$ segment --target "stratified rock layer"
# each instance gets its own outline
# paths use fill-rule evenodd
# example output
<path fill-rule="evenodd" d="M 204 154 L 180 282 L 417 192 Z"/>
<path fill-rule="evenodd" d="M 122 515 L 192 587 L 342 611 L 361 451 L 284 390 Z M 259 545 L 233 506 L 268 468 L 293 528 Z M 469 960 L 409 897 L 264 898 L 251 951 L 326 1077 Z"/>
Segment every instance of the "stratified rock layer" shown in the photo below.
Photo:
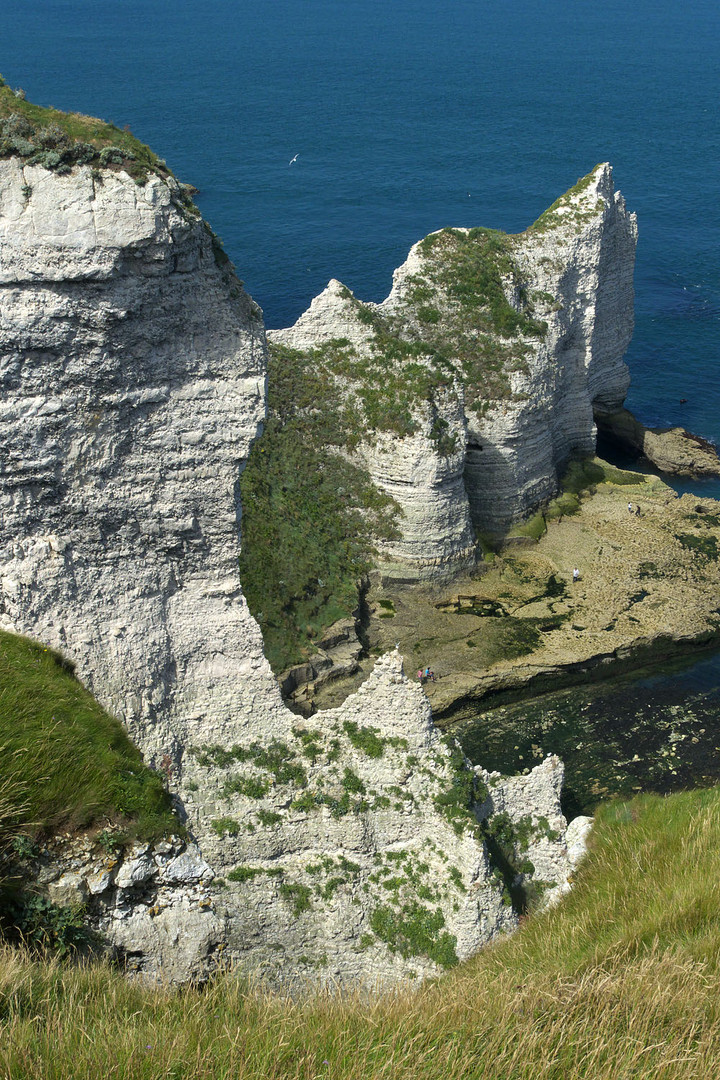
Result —
<path fill-rule="evenodd" d="M 611 166 L 604 164 L 562 198 L 525 233 L 515 238 L 514 253 L 539 318 L 547 322 L 547 334 L 527 352 L 527 370 L 511 374 L 512 397 L 492 407 L 486 417 L 470 422 L 465 479 L 473 518 L 478 526 L 497 533 L 557 493 L 559 474 L 571 455 L 595 453 L 594 408 L 617 409 L 626 396 L 631 376 L 623 359 L 633 331 L 633 277 L 637 228 L 635 215 L 627 212 L 623 197 L 614 191 Z"/>
<path fill-rule="evenodd" d="M 262 648 L 261 635 L 240 592 L 237 563 L 239 532 L 238 476 L 265 411 L 265 340 L 260 312 L 240 286 L 210 232 L 172 182 L 153 176 L 140 186 L 122 171 L 78 169 L 63 176 L 8 160 L 0 162 L 0 375 L 3 385 L 0 580 L 0 624 L 62 649 L 105 707 L 123 718 L 143 752 L 164 771 L 179 796 L 199 849 L 182 853 L 177 845 L 131 850 L 120 863 L 89 851 L 43 869 L 47 890 L 58 902 L 93 896 L 95 921 L 138 972 L 184 979 L 204 976 L 221 954 L 284 984 L 310 978 L 387 982 L 448 967 L 514 923 L 471 811 L 475 780 L 468 764 L 434 730 L 426 696 L 405 678 L 397 652 L 381 659 L 367 682 L 315 730 L 285 709 Z"/>
<path fill-rule="evenodd" d="M 235 684 L 240 677 L 270 710 L 279 708 L 279 696 L 263 657 L 259 632 L 242 599 L 237 576 L 239 508 L 235 492 L 240 469 L 265 412 L 265 341 L 261 313 L 222 262 L 205 223 L 181 205 L 179 190 L 155 176 L 140 187 L 125 173 L 106 170 L 98 180 L 87 166 L 63 177 L 10 160 L 0 162 L 0 357 L 2 442 L 0 624 L 44 640 L 73 657 L 79 674 L 108 709 L 121 717 L 150 758 L 178 757 L 191 715 L 237 719 Z"/>
<path fill-rule="evenodd" d="M 633 329 L 633 272 L 637 222 L 613 187 L 611 166 L 601 165 L 557 202 L 527 232 L 497 242 L 487 230 L 454 230 L 449 235 L 490 250 L 494 243 L 505 303 L 522 317 L 514 327 L 506 319 L 483 316 L 463 308 L 452 282 L 452 255 L 438 276 L 443 234 L 435 234 L 413 247 L 405 264 L 395 272 L 392 292 L 381 305 L 361 304 L 338 282 L 333 280 L 292 328 L 269 332 L 270 340 L 299 350 L 321 347 L 329 342 L 344 342 L 355 356 L 378 356 L 386 346 L 374 333 L 373 318 L 416 349 L 415 362 L 438 374 L 438 343 L 446 376 L 415 409 L 415 431 L 403 437 L 381 430 L 368 433 L 357 454 L 377 485 L 400 505 L 402 540 L 382 544 L 385 574 L 397 578 L 442 578 L 473 563 L 476 529 L 498 534 L 557 493 L 559 472 L 573 454 L 591 454 L 595 448 L 593 410 L 612 411 L 622 405 L 630 380 L 623 358 Z M 482 300 L 481 275 L 487 271 L 487 256 L 478 255 L 476 279 L 465 283 Z M 387 371 L 398 367 L 398 350 L 387 351 Z M 475 342 L 477 355 L 486 355 L 485 370 L 471 358 Z M 495 301 L 489 289 L 485 308 L 491 313 Z M 469 247 L 461 245 L 462 257 L 467 258 Z"/>

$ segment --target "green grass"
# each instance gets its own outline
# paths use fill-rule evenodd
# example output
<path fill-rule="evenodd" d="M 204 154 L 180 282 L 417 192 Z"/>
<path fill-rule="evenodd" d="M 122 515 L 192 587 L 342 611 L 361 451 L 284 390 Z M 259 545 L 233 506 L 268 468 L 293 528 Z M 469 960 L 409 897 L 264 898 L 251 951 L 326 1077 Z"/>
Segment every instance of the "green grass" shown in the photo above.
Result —
<path fill-rule="evenodd" d="M 14 806 L 23 810 L 15 816 L 13 829 L 36 837 L 66 829 L 86 828 L 101 822 L 119 824 L 128 836 L 149 838 L 180 831 L 179 821 L 171 811 L 170 799 L 160 775 L 144 765 L 140 752 L 132 745 L 120 722 L 109 716 L 73 675 L 71 665 L 59 654 L 28 639 L 0 631 L 0 746 L 2 750 L 3 784 L 15 788 Z"/>
<path fill-rule="evenodd" d="M 598 458 L 578 458 L 569 463 L 560 481 L 561 494 L 530 518 L 513 526 L 508 533 L 509 537 L 528 537 L 537 541 L 545 534 L 548 521 L 572 515 L 579 510 L 581 495 L 593 492 L 598 484 L 606 483 L 622 486 L 634 486 L 646 483 L 645 475 L 618 469 Z M 711 557 L 711 544 L 704 546 L 692 543 L 685 546 L 699 547 Z"/>
<path fill-rule="evenodd" d="M 582 194 L 588 189 L 601 165 L 599 164 L 588 174 L 578 180 L 576 184 L 560 197 L 546 210 L 539 217 L 527 231 L 531 233 L 542 233 L 560 226 L 574 225 L 575 231 L 579 231 L 594 218 L 597 212 L 604 209 L 603 199 L 598 199 L 597 204 L 593 207 L 581 210 L 573 204 L 573 199 L 577 196 Z"/>
<path fill-rule="evenodd" d="M 262 436 L 256 442 L 240 482 L 243 508 L 240 577 L 247 601 L 263 632 L 266 655 L 276 673 L 314 653 L 314 642 L 327 626 L 358 609 L 358 584 L 371 567 L 377 538 L 396 536 L 394 503 L 374 487 L 366 470 L 349 462 L 338 451 L 353 447 L 357 426 L 352 407 L 344 404 L 331 374 L 314 363 L 311 357 L 293 350 L 272 349 L 269 372 L 269 417 Z"/>
<path fill-rule="evenodd" d="M 548 504 L 544 511 L 545 521 L 557 519 L 577 513 L 580 507 L 580 501 L 578 495 L 570 491 L 566 491 Z"/>
<path fill-rule="evenodd" d="M 527 520 L 514 526 L 510 531 L 509 536 L 516 536 L 527 537 L 537 541 L 546 533 L 546 525 L 545 518 L 543 513 L 538 512 Z"/>
<path fill-rule="evenodd" d="M 701 556 L 708 560 L 717 560 L 718 556 L 718 546 L 717 539 L 712 536 L 700 536 L 690 533 L 680 533 L 675 535 L 683 547 L 698 553 Z"/>
<path fill-rule="evenodd" d="M 129 982 L 105 966 L 70 968 L 54 962 L 34 963 L 17 950 L 0 952 L 0 1075 L 19 1080 L 92 1080 L 101 1072 L 131 1080 L 171 1077 L 177 1080 L 315 1080 L 535 1080 L 716 1080 L 720 1043 L 720 792 L 710 789 L 661 798 L 650 795 L 604 807 L 599 813 L 590 853 L 578 873 L 573 891 L 557 909 L 526 919 L 517 933 L 439 978 L 383 996 L 351 991 L 287 997 L 268 993 L 232 973 L 218 976 L 207 988 L 179 993 Z M 422 936 L 452 963 L 451 945 L 430 914 L 408 911 L 403 924 L 392 911 L 379 927 L 410 955 Z M 295 910 L 311 899 L 292 892 L 282 898 Z M 376 947 L 369 937 L 357 947 Z"/>
<path fill-rule="evenodd" d="M 561 489 L 564 494 L 580 495 L 585 492 L 592 491 L 598 484 L 609 483 L 619 486 L 633 486 L 645 484 L 648 480 L 645 475 L 619 469 L 598 458 L 580 458 L 570 462 L 560 482 Z"/>
<path fill-rule="evenodd" d="M 60 173 L 66 173 L 79 164 L 91 164 L 93 168 L 122 167 L 138 182 L 144 182 L 151 172 L 166 177 L 171 174 L 164 162 L 126 128 L 122 129 L 96 118 L 35 105 L 16 95 L 0 76 L 0 157 L 20 156 L 26 164 L 39 164 Z"/>

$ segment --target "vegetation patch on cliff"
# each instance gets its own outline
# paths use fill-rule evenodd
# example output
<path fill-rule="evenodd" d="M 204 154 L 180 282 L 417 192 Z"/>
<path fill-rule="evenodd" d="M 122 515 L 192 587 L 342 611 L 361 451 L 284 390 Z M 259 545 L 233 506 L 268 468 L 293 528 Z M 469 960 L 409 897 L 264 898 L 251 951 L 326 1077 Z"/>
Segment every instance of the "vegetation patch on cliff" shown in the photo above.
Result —
<path fill-rule="evenodd" d="M 513 237 L 496 230 L 478 228 L 463 230 L 447 228 L 426 237 L 419 245 L 423 269 L 408 280 L 410 287 L 404 294 L 404 301 L 411 315 L 422 325 L 428 353 L 436 359 L 441 356 L 456 371 L 464 386 L 466 405 L 481 413 L 492 400 L 506 398 L 510 392 L 509 374 L 516 370 L 526 370 L 527 345 L 523 338 L 543 338 L 548 326 L 535 318 L 531 299 L 527 293 L 522 275 L 512 255 Z M 427 319 L 427 311 L 439 312 L 440 318 Z M 431 298 L 434 306 L 426 306 Z"/>
<path fill-rule="evenodd" d="M 548 208 L 539 217 L 527 230 L 527 234 L 542 233 L 561 226 L 571 225 L 578 231 L 592 220 L 598 212 L 602 212 L 605 204 L 600 196 L 594 206 L 587 205 L 579 206 L 579 199 L 589 188 L 596 177 L 598 170 L 602 168 L 602 164 L 598 164 L 590 173 L 578 180 L 576 184 L 560 197 Z"/>
<path fill-rule="evenodd" d="M 269 368 L 269 417 L 262 435 L 256 442 L 241 480 L 243 515 L 240 572 L 243 590 L 251 610 L 262 628 L 266 654 L 276 673 L 316 651 L 313 642 L 327 626 L 357 610 L 359 581 L 371 568 L 375 539 L 395 536 L 394 503 L 371 483 L 368 473 L 342 455 L 358 437 L 353 405 L 344 400 L 331 374 L 309 354 L 273 346 Z"/>
<path fill-rule="evenodd" d="M 18 155 L 27 165 L 39 165 L 59 173 L 68 173 L 76 165 L 89 165 L 99 168 L 122 166 L 137 182 L 144 182 L 151 171 L 166 177 L 171 174 L 165 163 L 127 129 L 121 130 L 114 125 L 95 118 L 34 105 L 26 100 L 23 91 L 11 89 L 0 75 L 0 159 Z"/>
<path fill-rule="evenodd" d="M 75 677 L 70 663 L 54 651 L 24 637 L 0 631 L 0 737 L 3 783 L 14 795 L 5 813 L 13 813 L 13 831 L 31 839 L 62 829 L 85 828 L 101 822 L 121 824 L 128 837 L 149 838 L 180 831 L 161 775 L 148 768 L 118 721 L 109 716 Z"/>
<path fill-rule="evenodd" d="M 481 413 L 491 402 L 510 395 L 510 372 L 527 369 L 528 339 L 543 337 L 548 325 L 537 319 L 520 270 L 512 256 L 513 238 L 501 232 L 482 228 L 463 230 L 449 228 L 427 236 L 417 247 L 422 259 L 421 269 L 406 281 L 400 311 L 387 312 L 357 300 L 348 289 L 345 295 L 354 305 L 357 319 L 373 333 L 361 355 L 353 349 L 353 361 L 338 372 L 355 381 L 366 408 L 367 429 L 394 430 L 401 436 L 418 428 L 414 413 L 421 404 L 434 408 L 438 393 L 448 389 L 456 379 L 463 383 L 466 405 Z M 367 407 L 378 392 L 388 397 L 395 407 L 377 412 Z M 440 454 L 452 452 L 439 429 L 433 436 Z M 389 426 L 386 417 L 404 417 L 401 428 Z"/>

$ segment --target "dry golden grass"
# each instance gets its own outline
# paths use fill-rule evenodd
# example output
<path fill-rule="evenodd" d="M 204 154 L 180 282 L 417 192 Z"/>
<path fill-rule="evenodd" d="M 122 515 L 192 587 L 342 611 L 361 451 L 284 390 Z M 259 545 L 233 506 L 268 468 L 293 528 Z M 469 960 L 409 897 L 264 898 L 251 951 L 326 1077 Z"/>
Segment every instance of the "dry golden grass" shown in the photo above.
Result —
<path fill-rule="evenodd" d="M 356 1080 L 435 1078 L 586 1078 L 614 1080 L 627 1077 L 716 1078 L 720 1061 L 720 984 L 716 973 L 679 952 L 656 946 L 638 959 L 619 953 L 573 977 L 538 971 L 520 981 L 512 967 L 483 980 L 480 971 L 419 989 L 373 999 L 359 995 L 320 995 L 307 1002 L 291 1001 L 250 989 L 227 977 L 205 992 L 176 993 L 144 990 L 103 969 L 67 972 L 52 964 L 33 967 L 27 959 L 7 954 L 0 959 L 0 979 L 6 1020 L 0 1052 L 0 1069 L 7 1078 L 174 1077 L 310 1080 L 328 1077 Z"/>
<path fill-rule="evenodd" d="M 104 1077 L 226 1080 L 485 1080 L 626 1080 L 714 1080 L 720 1072 L 720 894 L 720 795 L 715 790 L 662 798 L 646 797 L 605 808 L 600 816 L 593 847 L 572 894 L 559 908 L 525 922 L 518 933 L 437 981 L 383 996 L 322 992 L 299 1002 L 268 993 L 228 973 L 205 989 L 180 992 L 143 988 L 105 967 L 65 969 L 56 962 L 36 963 L 8 949 L 0 953 L 0 1077 L 51 1080 Z"/>

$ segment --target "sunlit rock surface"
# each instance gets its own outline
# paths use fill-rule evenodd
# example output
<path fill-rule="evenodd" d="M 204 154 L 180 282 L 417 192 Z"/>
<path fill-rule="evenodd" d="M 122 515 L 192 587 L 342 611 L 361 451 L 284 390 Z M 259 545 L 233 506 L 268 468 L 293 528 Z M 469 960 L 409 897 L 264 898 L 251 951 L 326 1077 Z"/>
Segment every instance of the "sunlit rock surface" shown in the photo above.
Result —
<path fill-rule="evenodd" d="M 45 869 L 46 890 L 59 902 L 92 896 L 96 923 L 139 973 L 179 981 L 204 977 L 222 958 L 283 985 L 312 980 L 384 984 L 445 969 L 516 922 L 469 804 L 482 798 L 467 762 L 434 729 L 426 696 L 405 678 L 398 652 L 380 659 L 366 684 L 314 727 L 285 709 L 239 585 L 239 474 L 265 412 L 265 337 L 260 311 L 242 289 L 209 230 L 173 183 L 154 176 L 140 186 L 122 171 L 79 169 L 63 176 L 10 160 L 0 162 L 0 375 L 2 382 L 0 625 L 62 649 L 101 702 L 123 720 L 147 758 L 166 774 L 198 848 L 130 850 L 121 861 L 90 851 L 77 862 Z M 453 558 L 465 558 L 472 539 L 467 501 L 462 493 L 463 420 L 460 391 L 449 387 L 442 410 L 462 438 L 444 462 L 428 456 L 422 431 L 402 465 L 388 471 L 387 483 L 435 492 L 442 511 L 433 527 L 416 513 L 416 561 L 446 564 L 449 537 L 456 536 Z"/>
<path fill-rule="evenodd" d="M 475 530 L 498 534 L 556 494 L 562 469 L 572 455 L 595 452 L 594 409 L 606 412 L 621 408 L 630 381 L 623 358 L 633 330 L 633 275 L 637 222 L 613 187 L 612 169 L 602 164 L 560 199 L 526 233 L 503 238 L 496 265 L 506 304 L 525 318 L 514 331 L 464 308 L 452 289 L 452 255 L 438 284 L 438 257 L 431 237 L 413 247 L 406 262 L 395 272 L 392 292 L 381 305 L 361 304 L 342 284 L 333 280 L 292 328 L 268 332 L 271 342 L 304 350 L 340 341 L 359 357 L 382 354 L 383 344 L 373 336 L 373 316 L 403 342 L 420 348 L 414 360 L 438 373 L 436 346 L 439 341 L 447 376 L 415 410 L 416 431 L 405 436 L 370 429 L 356 452 L 377 485 L 400 504 L 402 539 L 382 544 L 383 570 L 389 577 L 437 579 L 468 567 L 474 560 Z M 491 381 L 466 358 L 475 341 L 478 349 L 505 356 L 503 372 Z M 453 230 L 456 237 L 485 246 L 489 230 Z M 388 371 L 399 369 L 396 351 L 386 362 Z M 480 305 L 484 285 L 475 283 Z M 488 289 L 487 309 L 492 310 L 492 291 Z M 479 256 L 477 281 L 485 268 Z M 438 441 L 438 423 L 447 437 Z"/>

